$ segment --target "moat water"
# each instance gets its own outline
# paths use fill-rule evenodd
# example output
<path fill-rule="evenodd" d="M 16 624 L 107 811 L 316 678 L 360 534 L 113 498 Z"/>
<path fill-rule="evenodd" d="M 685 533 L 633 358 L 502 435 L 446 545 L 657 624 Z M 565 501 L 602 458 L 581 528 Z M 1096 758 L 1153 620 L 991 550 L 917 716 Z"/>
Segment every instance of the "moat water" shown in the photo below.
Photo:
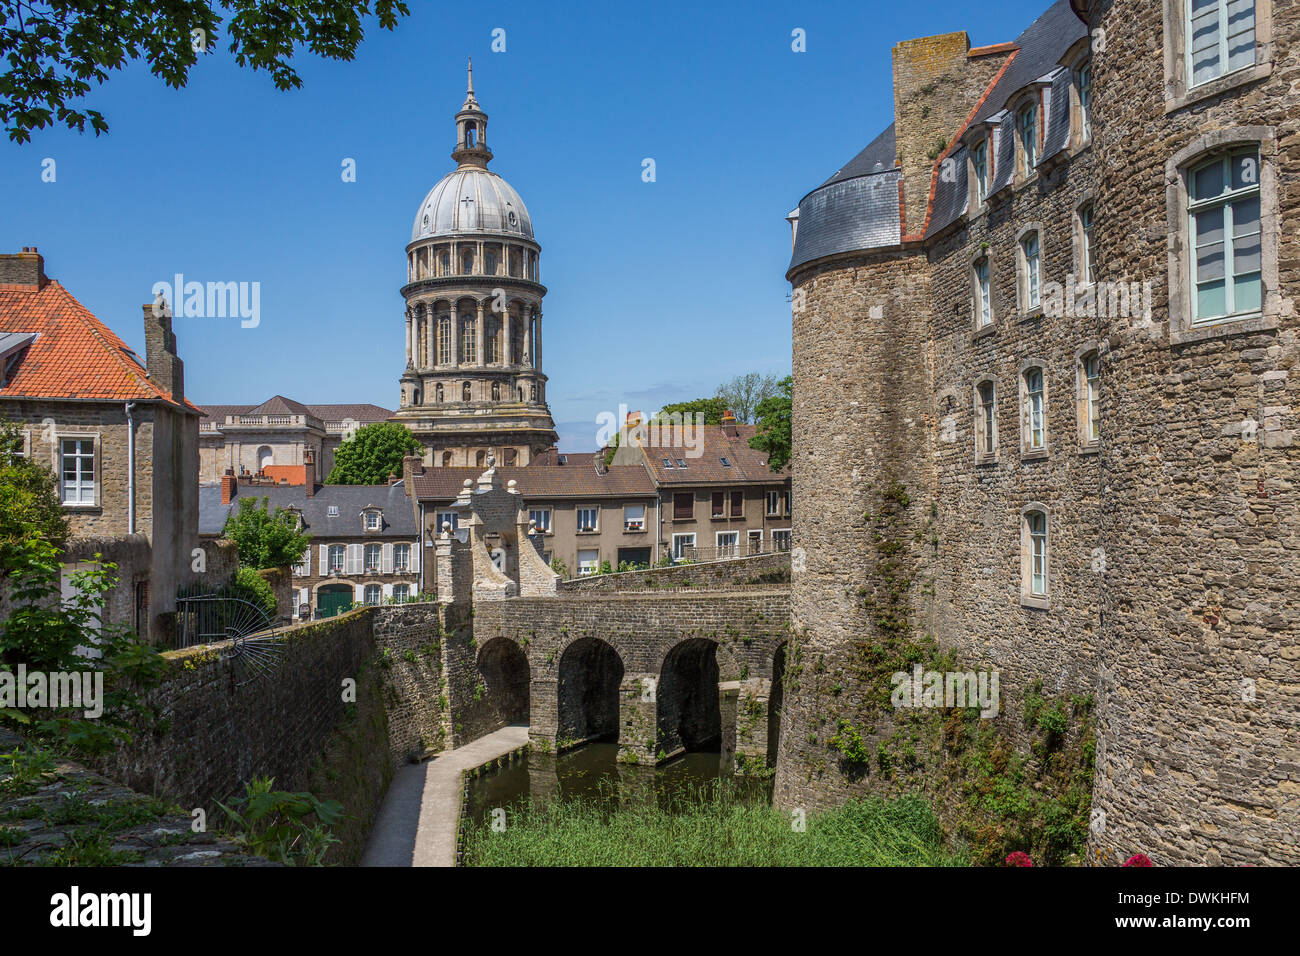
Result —
<path fill-rule="evenodd" d="M 531 800 L 592 801 L 611 813 L 633 802 L 655 801 L 670 812 L 681 801 L 702 791 L 711 792 L 722 780 L 732 781 L 742 799 L 771 804 L 772 779 L 735 778 L 729 766 L 724 767 L 720 752 L 687 753 L 656 768 L 617 763 L 618 744 L 592 743 L 558 756 L 528 753 L 507 766 L 484 773 L 470 781 L 466 812 L 475 822 L 482 822 L 496 808 L 520 808 Z"/>

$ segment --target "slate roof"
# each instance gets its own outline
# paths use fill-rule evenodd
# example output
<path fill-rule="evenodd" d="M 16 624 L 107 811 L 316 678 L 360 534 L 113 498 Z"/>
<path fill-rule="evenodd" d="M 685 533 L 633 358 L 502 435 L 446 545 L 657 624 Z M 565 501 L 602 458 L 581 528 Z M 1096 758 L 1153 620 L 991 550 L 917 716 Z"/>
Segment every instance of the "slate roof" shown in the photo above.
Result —
<path fill-rule="evenodd" d="M 289 414 L 308 415 L 324 422 L 340 422 L 350 419 L 363 425 L 387 420 L 394 414 L 391 410 L 372 404 L 333 404 L 309 405 L 277 395 L 258 405 L 211 404 L 201 407 L 204 414 L 202 421 L 204 425 L 223 425 L 227 415 L 270 415 Z"/>
<path fill-rule="evenodd" d="M 559 452 L 556 448 L 551 448 L 532 458 L 529 462 L 527 467 L 551 466 L 568 467 L 593 467 L 599 453 L 591 452 Z M 562 466 L 559 461 L 560 456 L 566 460 Z"/>
<path fill-rule="evenodd" d="M 895 169 L 895 130 L 892 123 L 853 159 L 800 201 L 798 225 L 789 269 L 837 252 L 886 247 L 901 243 L 898 202 L 901 173 Z M 1040 164 L 1068 146 L 1069 133 L 1068 98 L 1069 73 L 1061 70 L 1059 62 L 1069 48 L 1088 34 L 1069 0 L 1057 0 L 1007 48 L 1013 51 L 996 83 L 973 114 L 971 124 L 958 132 L 992 121 L 998 126 L 992 193 L 1007 183 L 1012 170 L 1014 119 L 1003 113 L 1011 97 L 1037 81 L 1049 82 L 1048 115 Z M 937 176 L 928 216 L 927 237 L 955 221 L 965 210 L 967 192 L 964 148 L 958 146 L 951 155 L 958 172 L 950 183 Z"/>
<path fill-rule="evenodd" d="M 176 405 L 171 393 L 160 388 L 149 378 L 143 361 L 129 346 L 54 279 L 39 287 L 8 284 L 0 288 L 0 333 L 37 333 L 35 341 L 9 358 L 0 399 L 41 398 L 122 401 L 161 401 Z M 197 412 L 198 408 L 187 401 L 184 407 Z"/>
<path fill-rule="evenodd" d="M 406 496 L 403 481 L 389 485 L 317 485 L 314 497 L 307 497 L 305 486 L 240 486 L 229 504 L 221 504 L 221 484 L 205 484 L 199 486 L 199 534 L 216 536 L 224 529 L 228 514 L 239 505 L 241 499 L 259 500 L 266 496 L 270 509 L 294 507 L 302 513 L 306 530 L 316 539 L 348 537 L 417 537 L 417 527 L 411 500 Z M 362 528 L 361 511 L 370 506 L 378 506 L 383 512 L 383 532 L 366 535 Z M 338 516 L 329 516 L 329 506 L 338 506 Z"/>
<path fill-rule="evenodd" d="M 658 492 L 646 469 L 640 465 L 611 466 L 604 474 L 598 473 L 592 463 L 581 467 L 531 464 L 523 467 L 498 467 L 504 485 L 513 479 L 525 499 L 632 497 L 654 497 Z M 466 478 L 476 482 L 483 469 L 468 467 L 434 467 L 425 469 L 424 474 L 412 479 L 413 491 L 418 499 L 424 501 L 449 501 L 459 496 Z"/>

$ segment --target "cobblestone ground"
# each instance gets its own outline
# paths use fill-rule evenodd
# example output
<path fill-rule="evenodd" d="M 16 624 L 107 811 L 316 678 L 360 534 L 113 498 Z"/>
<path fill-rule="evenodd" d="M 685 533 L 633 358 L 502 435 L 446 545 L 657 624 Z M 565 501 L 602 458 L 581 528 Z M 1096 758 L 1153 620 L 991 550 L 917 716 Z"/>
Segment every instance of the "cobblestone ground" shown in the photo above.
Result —
<path fill-rule="evenodd" d="M 0 865 L 167 866 L 269 866 L 277 864 L 246 852 L 224 834 L 191 832 L 191 816 L 176 805 L 134 792 L 74 762 L 55 756 L 43 756 L 14 734 L 0 730 Z"/>

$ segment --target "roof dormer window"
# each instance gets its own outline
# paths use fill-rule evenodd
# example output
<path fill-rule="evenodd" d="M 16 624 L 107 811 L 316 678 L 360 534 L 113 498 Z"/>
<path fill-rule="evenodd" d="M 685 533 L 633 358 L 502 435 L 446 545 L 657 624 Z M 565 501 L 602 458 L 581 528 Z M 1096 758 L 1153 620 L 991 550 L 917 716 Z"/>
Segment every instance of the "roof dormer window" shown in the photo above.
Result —
<path fill-rule="evenodd" d="M 363 523 L 365 531 L 378 531 L 382 530 L 382 511 L 375 509 L 367 509 L 363 514 Z"/>

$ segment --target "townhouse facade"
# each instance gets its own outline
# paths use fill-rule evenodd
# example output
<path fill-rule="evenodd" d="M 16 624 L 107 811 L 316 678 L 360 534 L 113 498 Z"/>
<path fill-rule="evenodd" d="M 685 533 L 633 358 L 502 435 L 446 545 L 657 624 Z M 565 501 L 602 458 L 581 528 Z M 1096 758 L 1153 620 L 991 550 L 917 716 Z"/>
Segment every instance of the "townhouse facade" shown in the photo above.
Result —
<path fill-rule="evenodd" d="M 335 450 L 361 426 L 387 420 L 393 414 L 390 410 L 371 404 L 341 404 L 307 405 L 278 394 L 257 405 L 205 405 L 199 428 L 200 482 L 217 483 L 229 468 L 236 474 L 260 475 L 298 485 L 310 485 L 325 479 L 333 468 Z"/>
<path fill-rule="evenodd" d="M 362 485 L 266 486 L 228 473 L 219 484 L 202 485 L 199 492 L 199 531 L 204 541 L 221 539 L 230 515 L 238 512 L 241 500 L 266 501 L 270 510 L 282 509 L 293 516 L 299 529 L 311 536 L 311 543 L 301 561 L 292 567 L 290 585 L 294 593 L 292 619 L 326 618 L 356 604 L 375 605 L 413 600 L 419 597 L 423 553 L 411 501 L 401 480 L 387 485 Z"/>
<path fill-rule="evenodd" d="M 800 530 L 793 562 L 793 626 L 803 650 L 850 674 L 857 641 L 875 632 L 871 600 L 905 602 L 914 624 L 976 665 L 1040 677 L 1057 692 L 1097 698 L 1094 848 L 1122 857 L 1140 848 L 1159 863 L 1294 862 L 1300 819 L 1295 812 L 1294 655 L 1300 620 L 1289 594 L 1300 570 L 1295 509 L 1300 460 L 1296 364 L 1297 224 L 1297 54 L 1300 8 L 1263 0 L 1057 0 L 1013 42 L 973 49 L 964 32 L 903 42 L 893 49 L 895 121 L 791 212 L 795 448 L 813 463 L 793 478 Z M 806 807 L 870 785 L 819 772 L 818 718 L 829 704 L 825 691 L 806 681 L 789 694 L 776 781 L 777 803 Z M 924 583 L 900 597 L 890 589 L 900 581 Z M 868 693 L 847 680 L 846 700 Z"/>
<path fill-rule="evenodd" d="M 106 598 L 104 620 L 130 626 L 143 638 L 156 643 L 166 639 L 166 615 L 174 610 L 177 588 L 195 579 L 194 551 L 198 546 L 198 408 L 185 398 L 183 368 L 168 314 L 156 314 L 151 304 L 143 307 L 146 353 L 143 358 L 71 295 L 62 284 L 44 275 L 44 259 L 34 247 L 0 257 L 0 417 L 18 426 L 24 437 L 24 453 L 53 470 L 71 535 L 64 558 L 65 578 L 99 556 L 118 565 L 119 586 Z"/>

